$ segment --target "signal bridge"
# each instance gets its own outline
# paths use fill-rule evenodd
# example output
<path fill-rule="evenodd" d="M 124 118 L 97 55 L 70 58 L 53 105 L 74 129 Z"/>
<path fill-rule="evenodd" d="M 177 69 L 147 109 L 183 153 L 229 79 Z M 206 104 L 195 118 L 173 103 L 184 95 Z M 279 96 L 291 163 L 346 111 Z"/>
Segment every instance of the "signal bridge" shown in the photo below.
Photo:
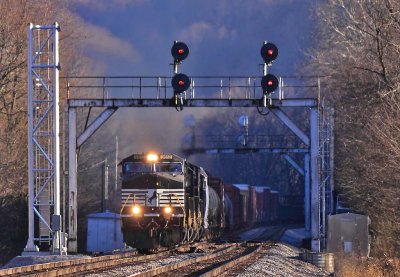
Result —
<path fill-rule="evenodd" d="M 262 77 L 223 76 L 217 77 L 192 77 L 190 86 L 187 92 L 182 95 L 181 102 L 177 101 L 172 86 L 168 85 L 172 77 L 102 77 L 68 77 L 68 84 L 69 144 L 69 156 L 73 158 L 76 154 L 75 149 L 81 146 L 119 107 L 146 108 L 175 108 L 179 110 L 186 108 L 227 107 L 255 108 L 260 110 L 269 111 L 277 117 L 283 124 L 289 128 L 300 142 L 301 147 L 258 147 L 237 149 L 233 148 L 210 147 L 199 149 L 187 149 L 187 154 L 202 153 L 248 153 L 252 152 L 265 153 L 280 153 L 285 154 L 285 158 L 305 179 L 305 218 L 307 235 L 311 238 L 314 251 L 318 252 L 321 248 L 320 244 L 324 237 L 326 226 L 321 225 L 329 209 L 321 211 L 322 203 L 320 180 L 321 170 L 319 163 L 321 158 L 320 151 L 320 123 L 318 117 L 320 108 L 318 96 L 319 78 L 280 78 L 279 90 L 270 96 L 267 107 L 264 107 L 264 100 L 261 86 L 256 84 Z M 103 112 L 80 134 L 76 136 L 76 111 L 77 107 L 104 107 Z M 306 108 L 309 112 L 309 119 L 310 129 L 308 135 L 289 118 L 284 109 L 289 109 L 295 107 Z M 70 174 L 69 178 L 70 190 L 70 197 L 76 195 L 76 176 Z M 304 153 L 304 166 L 297 164 L 295 160 L 290 157 L 289 153 Z M 309 91 L 314 92 L 314 97 L 305 98 L 285 97 L 285 93 L 291 95 L 298 93 L 303 93 L 313 94 Z M 328 181 L 324 190 L 329 199 L 323 202 L 330 202 L 332 187 Z M 70 159 L 70 168 L 76 168 L 75 159 Z M 291 85 L 285 85 L 284 80 L 292 80 Z M 331 174 L 330 170 L 325 170 L 327 174 Z M 71 239 L 71 230 L 68 235 Z M 70 225 L 70 230 L 75 229 Z"/>

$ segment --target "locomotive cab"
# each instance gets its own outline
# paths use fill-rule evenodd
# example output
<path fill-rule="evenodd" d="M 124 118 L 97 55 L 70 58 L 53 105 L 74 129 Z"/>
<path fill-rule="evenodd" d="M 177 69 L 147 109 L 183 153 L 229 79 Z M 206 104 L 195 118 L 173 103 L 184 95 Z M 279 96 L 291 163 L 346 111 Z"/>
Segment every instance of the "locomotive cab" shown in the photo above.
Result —
<path fill-rule="evenodd" d="M 160 246 L 172 246 L 177 244 L 182 240 L 180 229 L 182 228 L 185 215 L 184 202 L 185 204 L 184 187 L 184 160 L 172 154 L 150 154 L 135 154 L 125 159 L 121 162 L 122 168 L 121 210 L 122 228 L 124 239 L 127 244 L 140 249 L 148 249 L 157 248 Z"/>

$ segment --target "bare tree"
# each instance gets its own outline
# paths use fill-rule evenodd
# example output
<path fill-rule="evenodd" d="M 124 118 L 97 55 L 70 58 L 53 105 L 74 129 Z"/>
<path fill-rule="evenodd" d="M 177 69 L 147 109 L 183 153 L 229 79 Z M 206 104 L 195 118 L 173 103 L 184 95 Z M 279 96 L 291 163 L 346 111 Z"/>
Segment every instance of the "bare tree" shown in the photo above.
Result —
<path fill-rule="evenodd" d="M 2 0 L 0 7 L 0 217 L 5 224 L 1 224 L 0 243 L 2 253 L 0 263 L 10 255 L 18 253 L 26 242 L 27 222 L 27 175 L 28 171 L 27 164 L 27 131 L 27 97 L 27 31 L 29 22 L 41 25 L 48 25 L 58 21 L 62 27 L 60 39 L 60 55 L 62 70 L 61 74 L 78 74 L 86 69 L 90 63 L 82 54 L 79 42 L 84 35 L 79 27 L 81 20 L 68 9 L 66 2 L 46 0 L 35 0 L 31 1 L 19 0 Z M 66 95 L 62 93 L 60 98 L 65 99 Z"/>
<path fill-rule="evenodd" d="M 380 255 L 399 255 L 400 247 L 397 239 L 400 231 L 399 221 L 400 199 L 400 178 L 398 169 L 400 165 L 399 151 L 400 125 L 400 93 L 399 89 L 400 81 L 400 2 L 390 0 L 329 0 L 316 6 L 315 14 L 318 24 L 315 29 L 316 39 L 314 43 L 315 47 L 311 52 L 314 62 L 312 69 L 322 72 L 330 77 L 325 84 L 325 97 L 329 99 L 336 109 L 335 127 L 336 143 L 336 182 L 349 197 L 355 210 L 369 215 L 372 220 L 372 230 L 374 231 L 373 254 Z"/>

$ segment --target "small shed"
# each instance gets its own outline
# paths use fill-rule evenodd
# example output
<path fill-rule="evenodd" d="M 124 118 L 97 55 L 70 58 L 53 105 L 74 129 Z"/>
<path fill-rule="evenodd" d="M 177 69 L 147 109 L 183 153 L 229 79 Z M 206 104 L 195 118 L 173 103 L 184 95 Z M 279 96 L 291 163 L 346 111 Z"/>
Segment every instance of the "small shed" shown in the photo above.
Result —
<path fill-rule="evenodd" d="M 87 243 L 87 247 L 86 251 L 89 253 L 109 253 L 115 250 L 124 248 L 123 238 L 121 230 L 120 221 L 120 216 L 121 215 L 107 211 L 106 212 L 89 214 L 88 217 Z"/>
<path fill-rule="evenodd" d="M 369 227 L 370 221 L 369 216 L 352 213 L 344 213 L 342 214 L 330 215 L 328 218 L 328 236 L 327 251 L 333 253 L 343 252 L 346 253 L 352 253 L 359 256 L 368 257 L 370 250 L 370 243 L 368 225 Z"/>

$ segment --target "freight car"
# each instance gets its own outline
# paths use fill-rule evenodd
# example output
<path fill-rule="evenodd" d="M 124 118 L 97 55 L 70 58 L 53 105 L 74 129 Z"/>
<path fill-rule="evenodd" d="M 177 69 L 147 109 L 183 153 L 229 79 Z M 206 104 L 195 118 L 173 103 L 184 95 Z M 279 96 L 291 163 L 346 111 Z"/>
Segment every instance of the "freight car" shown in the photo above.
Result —
<path fill-rule="evenodd" d="M 134 154 L 122 160 L 120 164 L 121 168 L 122 184 L 121 190 L 122 202 L 121 214 L 122 226 L 122 231 L 125 243 L 140 250 L 146 251 L 150 249 L 156 249 L 161 246 L 172 247 L 180 243 L 197 241 L 204 237 L 212 238 L 218 236 L 222 226 L 223 216 L 223 208 L 221 195 L 223 188 L 218 192 L 208 184 L 208 175 L 204 169 L 188 162 L 184 159 L 173 154 L 162 154 L 149 153 L 145 154 Z M 218 181 L 214 184 L 218 188 Z"/>
<path fill-rule="evenodd" d="M 271 191 L 270 187 L 256 186 L 251 186 L 247 184 L 228 184 L 224 183 L 224 197 L 225 229 L 228 231 L 241 229 L 257 224 L 273 224 L 277 222 L 278 218 L 279 204 L 278 197 L 279 193 L 276 191 Z"/>

